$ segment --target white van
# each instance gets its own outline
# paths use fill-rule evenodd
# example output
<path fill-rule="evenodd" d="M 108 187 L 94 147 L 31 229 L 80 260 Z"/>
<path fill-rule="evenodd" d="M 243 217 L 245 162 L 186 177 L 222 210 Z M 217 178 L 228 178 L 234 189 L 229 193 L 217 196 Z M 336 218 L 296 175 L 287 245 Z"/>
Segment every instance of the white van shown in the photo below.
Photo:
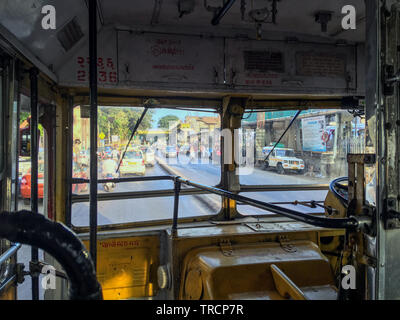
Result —
<path fill-rule="evenodd" d="M 296 171 L 301 174 L 305 168 L 303 160 L 296 157 L 293 149 L 287 148 L 280 148 L 276 147 L 265 162 L 265 168 L 275 168 L 278 173 L 282 174 L 290 170 Z M 268 147 L 264 147 L 262 151 L 264 158 L 269 154 L 273 147 L 269 145 Z"/>

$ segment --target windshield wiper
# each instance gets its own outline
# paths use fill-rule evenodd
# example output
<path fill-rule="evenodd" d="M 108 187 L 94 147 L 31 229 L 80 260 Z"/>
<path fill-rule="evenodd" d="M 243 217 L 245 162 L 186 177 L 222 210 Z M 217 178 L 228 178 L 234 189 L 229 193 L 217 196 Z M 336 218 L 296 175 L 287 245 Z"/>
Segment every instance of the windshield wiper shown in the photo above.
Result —
<path fill-rule="evenodd" d="M 264 161 L 268 161 L 267 160 L 275 148 L 279 143 L 283 137 L 289 129 L 296 119 L 300 114 L 302 110 L 298 110 L 285 130 L 277 141 L 264 160 Z"/>
<path fill-rule="evenodd" d="M 118 173 L 120 166 L 124 158 L 129 145 L 132 139 L 138 128 L 144 117 L 145 116 L 148 109 L 148 107 L 145 107 L 143 112 L 140 117 L 136 123 L 134 128 L 133 129 L 129 140 L 126 146 L 122 156 L 119 162 L 118 167 L 116 171 L 116 173 Z"/>

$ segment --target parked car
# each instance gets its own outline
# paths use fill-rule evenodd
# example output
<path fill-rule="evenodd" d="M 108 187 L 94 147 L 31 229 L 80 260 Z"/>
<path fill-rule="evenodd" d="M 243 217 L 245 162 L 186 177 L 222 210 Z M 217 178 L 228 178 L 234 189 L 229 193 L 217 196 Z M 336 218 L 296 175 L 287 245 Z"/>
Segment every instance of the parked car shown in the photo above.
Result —
<path fill-rule="evenodd" d="M 31 195 L 31 169 L 29 168 L 28 172 L 24 175 L 22 177 L 20 183 L 20 195 L 23 200 L 24 198 L 24 202 L 28 203 L 30 201 Z M 44 178 L 43 165 L 39 166 L 38 175 L 38 199 L 43 199 L 44 193 Z"/>
<path fill-rule="evenodd" d="M 301 159 L 296 157 L 293 149 L 287 148 L 275 148 L 273 152 L 271 153 L 269 157 L 265 162 L 265 168 L 275 168 L 278 173 L 282 174 L 288 171 L 295 171 L 299 173 L 304 172 L 304 161 Z M 263 155 L 266 157 L 272 149 L 272 146 L 268 146 L 263 148 Z"/>
<path fill-rule="evenodd" d="M 121 177 L 128 175 L 145 175 L 145 162 L 143 154 L 141 150 L 137 149 L 128 149 L 125 154 L 125 156 L 121 163 L 119 171 Z"/>

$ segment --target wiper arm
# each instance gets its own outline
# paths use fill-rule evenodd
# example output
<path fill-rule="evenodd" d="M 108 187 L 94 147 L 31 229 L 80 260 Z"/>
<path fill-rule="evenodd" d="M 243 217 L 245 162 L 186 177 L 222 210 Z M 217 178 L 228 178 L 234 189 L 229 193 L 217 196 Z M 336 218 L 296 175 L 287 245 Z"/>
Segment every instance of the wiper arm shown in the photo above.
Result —
<path fill-rule="evenodd" d="M 275 144 L 268 154 L 264 160 L 266 162 L 270 155 L 279 143 L 283 137 L 292 125 L 301 112 L 303 110 L 298 110 L 285 130 Z"/>
<path fill-rule="evenodd" d="M 138 128 L 144 117 L 145 116 L 148 109 L 148 107 L 145 107 L 143 112 L 137 122 L 136 122 L 135 126 L 132 131 L 130 138 L 126 146 L 122 156 L 119 162 L 118 167 L 116 171 L 116 173 L 118 173 L 120 166 L 123 160 L 126 153 L 128 147 L 132 139 Z"/>

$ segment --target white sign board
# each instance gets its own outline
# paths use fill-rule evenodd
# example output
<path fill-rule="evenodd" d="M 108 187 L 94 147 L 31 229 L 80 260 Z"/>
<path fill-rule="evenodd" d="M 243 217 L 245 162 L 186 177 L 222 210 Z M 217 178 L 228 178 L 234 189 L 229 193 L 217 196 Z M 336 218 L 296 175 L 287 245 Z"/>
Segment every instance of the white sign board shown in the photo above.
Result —
<path fill-rule="evenodd" d="M 167 84 L 176 83 L 187 83 L 209 85 L 223 84 L 223 67 L 224 59 L 223 40 L 212 38 L 202 38 L 194 36 L 190 36 L 159 34 L 131 34 L 127 32 L 119 32 L 118 36 L 119 68 L 120 81 L 122 85 L 125 84 L 130 85 L 134 82 L 143 83 L 163 83 Z"/>
<path fill-rule="evenodd" d="M 326 152 L 326 148 L 327 134 L 326 129 L 325 116 L 316 116 L 318 117 L 304 118 L 302 120 L 302 133 L 303 147 L 303 151 Z"/>

